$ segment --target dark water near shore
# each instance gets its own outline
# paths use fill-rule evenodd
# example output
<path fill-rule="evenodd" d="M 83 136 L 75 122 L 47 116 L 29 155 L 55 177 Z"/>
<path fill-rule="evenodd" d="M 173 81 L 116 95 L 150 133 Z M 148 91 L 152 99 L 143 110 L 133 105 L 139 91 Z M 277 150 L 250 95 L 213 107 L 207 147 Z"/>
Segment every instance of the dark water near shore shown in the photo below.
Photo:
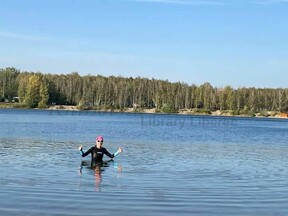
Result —
<path fill-rule="evenodd" d="M 284 119 L 269 119 L 189 116 L 179 115 L 132 114 L 65 111 L 53 111 L 0 109 L 0 189 L 0 215 L 124 215 L 288 215 L 288 121 Z M 113 154 L 120 145 L 125 151 L 99 170 L 92 170 L 89 166 L 90 156 L 82 159 L 77 149 L 82 144 L 85 151 L 94 144 L 95 137 L 100 134 L 105 138 L 104 146 Z"/>

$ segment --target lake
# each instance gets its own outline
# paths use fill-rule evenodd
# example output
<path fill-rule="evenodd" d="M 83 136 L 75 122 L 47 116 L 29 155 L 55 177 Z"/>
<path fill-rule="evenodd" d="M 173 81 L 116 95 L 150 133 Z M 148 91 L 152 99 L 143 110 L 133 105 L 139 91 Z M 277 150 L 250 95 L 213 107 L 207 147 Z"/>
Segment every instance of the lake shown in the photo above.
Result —
<path fill-rule="evenodd" d="M 0 153 L 1 157 L 0 168 L 1 177 L 0 182 L 1 189 L 0 198 L 0 215 L 11 216 L 64 215 L 178 215 L 288 215 L 288 119 L 252 118 L 175 115 L 154 114 L 112 113 L 85 111 L 2 109 L 0 110 Z M 83 144 L 84 151 L 95 144 L 96 135 L 104 135 L 104 147 L 113 154 L 121 146 L 124 152 L 109 162 L 99 170 L 90 169 L 90 155 L 82 158 L 77 148 Z"/>

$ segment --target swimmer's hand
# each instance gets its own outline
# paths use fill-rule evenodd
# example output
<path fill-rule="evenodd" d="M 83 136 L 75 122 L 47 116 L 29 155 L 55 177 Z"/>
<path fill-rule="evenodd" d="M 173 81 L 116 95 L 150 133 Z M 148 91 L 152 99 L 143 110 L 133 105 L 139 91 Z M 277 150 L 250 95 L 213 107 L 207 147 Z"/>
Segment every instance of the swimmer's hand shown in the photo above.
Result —
<path fill-rule="evenodd" d="M 123 150 L 120 146 L 118 149 L 119 154 L 120 153 L 124 152 L 123 151 Z"/>

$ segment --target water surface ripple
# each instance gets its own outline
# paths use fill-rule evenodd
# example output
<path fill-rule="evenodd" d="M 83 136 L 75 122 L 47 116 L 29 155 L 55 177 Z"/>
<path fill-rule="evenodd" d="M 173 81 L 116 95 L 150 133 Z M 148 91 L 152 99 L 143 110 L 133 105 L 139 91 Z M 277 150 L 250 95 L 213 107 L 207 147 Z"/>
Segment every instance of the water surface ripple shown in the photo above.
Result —
<path fill-rule="evenodd" d="M 0 109 L 0 157 L 1 186 L 0 201 L 0 215 L 14 216 L 35 215 L 118 215 L 229 215 L 288 215 L 288 174 L 287 170 L 288 160 L 288 121 L 283 119 L 267 119 L 166 115 L 109 113 Z M 125 151 L 99 170 L 89 169 L 90 157 L 82 159 L 78 151 L 78 146 L 83 145 L 85 150 L 94 145 L 95 135 L 104 134 L 106 148 L 113 153 L 121 145 Z"/>

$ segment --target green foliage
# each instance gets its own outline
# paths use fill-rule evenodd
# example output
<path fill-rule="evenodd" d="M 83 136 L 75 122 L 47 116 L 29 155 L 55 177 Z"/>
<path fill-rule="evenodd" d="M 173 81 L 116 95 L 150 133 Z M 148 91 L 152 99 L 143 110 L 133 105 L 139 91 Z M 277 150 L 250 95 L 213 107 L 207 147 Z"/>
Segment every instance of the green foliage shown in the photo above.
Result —
<path fill-rule="evenodd" d="M 22 103 L 13 103 L 13 108 L 19 108 L 24 109 L 22 108 L 27 108 L 26 104 Z"/>
<path fill-rule="evenodd" d="M 29 79 L 31 75 L 27 73 L 22 73 L 20 74 L 19 74 L 16 81 L 18 82 L 18 92 L 17 90 L 18 94 L 19 100 L 20 103 L 24 103 L 25 99 L 25 96 L 27 92 L 28 87 Z"/>
<path fill-rule="evenodd" d="M 238 109 L 234 110 L 230 110 L 230 114 L 233 115 L 241 115 L 241 111 Z"/>
<path fill-rule="evenodd" d="M 211 110 L 210 109 L 200 108 L 202 109 L 197 108 L 192 110 L 194 111 L 192 112 L 194 112 L 198 114 L 207 114 L 208 115 L 212 114 Z"/>
<path fill-rule="evenodd" d="M 256 116 L 256 112 L 252 107 L 252 109 L 247 106 L 245 106 L 244 109 L 243 109 L 239 111 L 240 115 L 248 116 L 255 117 Z"/>
<path fill-rule="evenodd" d="M 85 100 L 82 99 L 77 105 L 77 109 L 80 110 L 85 110 Z"/>
<path fill-rule="evenodd" d="M 48 100 L 49 100 L 49 96 L 48 87 L 46 82 L 44 78 L 42 78 L 41 81 L 39 93 L 40 95 L 40 102 L 38 104 L 38 108 L 42 109 L 47 108 Z"/>
<path fill-rule="evenodd" d="M 23 87 L 22 91 L 26 92 L 24 98 L 24 102 L 27 106 L 29 108 L 38 108 L 42 109 L 47 107 L 47 105 L 49 98 L 49 94 L 47 85 L 43 76 L 39 74 L 34 74 L 29 77 L 28 83 L 25 83 L 25 77 L 24 79 L 22 89 Z"/>
<path fill-rule="evenodd" d="M 25 98 L 24 100 L 28 108 L 35 108 L 37 107 L 39 102 L 40 102 L 40 92 L 41 80 L 40 76 L 36 75 L 33 75 L 29 77 L 29 81 L 27 87 L 27 93 L 25 94 Z"/>
<path fill-rule="evenodd" d="M 0 104 L 0 108 L 13 108 L 13 104 L 11 103 L 5 103 L 1 102 Z"/>
<path fill-rule="evenodd" d="M 245 105 L 244 109 L 240 110 L 240 115 L 249 115 L 250 111 L 247 105 L 246 107 Z"/>
<path fill-rule="evenodd" d="M 18 83 L 16 82 L 17 76 L 18 76 L 20 72 L 14 68 L 8 68 L 4 69 L 0 69 L 0 95 L 1 101 L 3 101 L 7 100 L 10 102 L 12 101 L 13 97 L 17 96 Z"/>
<path fill-rule="evenodd" d="M 136 112 L 140 112 L 144 109 L 150 108 L 155 108 L 155 112 L 170 113 L 176 113 L 180 110 L 190 110 L 195 114 L 211 114 L 211 111 L 221 110 L 222 113 L 237 115 L 248 115 L 252 116 L 256 113 L 261 116 L 267 116 L 266 110 L 278 112 L 288 112 L 288 89 L 279 88 L 275 89 L 240 88 L 234 89 L 230 86 L 226 86 L 222 88 L 213 87 L 210 83 L 205 83 L 199 86 L 179 82 L 175 83 L 168 82 L 167 80 L 157 80 L 138 77 L 134 78 L 115 77 L 115 76 L 106 77 L 98 75 L 96 76 L 89 75 L 81 77 L 78 73 L 74 72 L 66 75 L 62 74 L 58 75 L 35 73 L 21 72 L 13 68 L 7 68 L 5 69 L 0 69 L 0 102 L 15 101 L 14 97 L 19 97 L 19 106 L 25 105 L 30 108 L 46 108 L 48 104 L 67 105 L 76 105 L 78 109 L 83 110 L 91 109 L 100 110 L 107 110 L 111 111 L 116 110 L 124 111 L 128 108 L 132 108 Z"/>
<path fill-rule="evenodd" d="M 177 112 L 171 104 L 165 104 L 167 103 L 163 104 L 162 108 L 161 109 L 162 112 L 165 113 L 176 113 Z"/>

